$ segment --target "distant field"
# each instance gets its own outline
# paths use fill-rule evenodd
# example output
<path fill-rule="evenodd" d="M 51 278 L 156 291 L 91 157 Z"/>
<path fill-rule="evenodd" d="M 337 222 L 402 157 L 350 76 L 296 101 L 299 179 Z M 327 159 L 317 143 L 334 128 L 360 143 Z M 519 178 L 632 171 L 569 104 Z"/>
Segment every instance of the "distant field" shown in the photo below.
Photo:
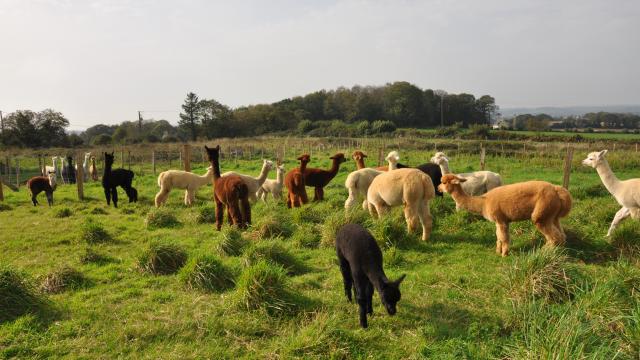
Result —
<path fill-rule="evenodd" d="M 120 208 L 107 207 L 98 181 L 85 184 L 85 201 L 78 201 L 75 186 L 61 185 L 55 193 L 55 206 L 32 206 L 24 186 L 18 193 L 5 189 L 5 201 L 0 204 L 0 270 L 10 268 L 26 274 L 38 288 L 46 275 L 66 265 L 78 270 L 85 279 L 58 293 L 47 295 L 51 309 L 0 321 L 0 358 L 123 358 L 186 359 L 195 358 L 322 359 L 586 359 L 637 358 L 640 350 L 640 274 L 638 250 L 640 229 L 638 220 L 627 220 L 614 235 L 614 242 L 604 238 L 608 227 L 619 206 L 603 186 L 594 169 L 579 166 L 586 153 L 576 151 L 570 189 L 574 202 L 572 213 L 562 221 L 570 239 L 566 249 L 551 253 L 540 249 L 544 239 L 529 221 L 511 225 L 512 253 L 505 259 L 495 254 L 495 225 L 464 211 L 457 212 L 450 195 L 431 201 L 434 224 L 432 238 L 425 244 L 416 236 L 407 234 L 401 208 L 395 209 L 388 221 L 375 221 L 359 209 L 354 216 L 373 232 L 383 246 L 386 273 L 391 279 L 406 273 L 396 317 L 387 315 L 376 292 L 374 296 L 374 314 L 366 331 L 358 328 L 357 305 L 346 301 L 331 237 L 344 218 L 345 177 L 356 168 L 352 160 L 345 163 L 326 189 L 324 202 L 310 204 L 298 210 L 288 210 L 283 203 L 260 203 L 252 207 L 254 226 L 241 235 L 248 244 L 239 254 L 227 254 L 221 250 L 231 231 L 217 232 L 209 221 L 213 207 L 211 186 L 205 186 L 197 193 L 197 205 L 189 209 L 182 204 L 182 191 L 172 191 L 166 211 L 179 221 L 170 227 L 150 228 L 145 224 L 155 213 L 152 202 L 158 186 L 148 163 L 133 181 L 140 194 L 140 203 L 130 205 L 120 190 Z M 154 275 L 139 271 L 139 255 L 157 240 L 180 246 L 190 259 L 203 254 L 212 255 L 228 268 L 236 284 L 222 290 L 206 291 L 189 288 L 180 275 Z M 250 275 L 249 265 L 259 246 L 282 248 L 288 255 L 271 259 L 299 269 L 286 275 L 283 286 L 290 294 L 279 310 L 247 310 L 241 299 L 248 285 L 239 280 Z M 499 172 L 507 184 L 536 178 L 559 184 L 562 179 L 562 155 L 522 158 L 487 156 L 487 169 Z M 640 177 L 637 153 L 613 151 L 608 155 L 618 178 Z M 258 175 L 261 160 L 228 160 L 222 162 L 222 169 Z M 478 156 L 450 154 L 452 171 L 477 170 Z M 401 149 L 402 162 L 416 165 L 431 156 L 433 152 Z M 314 152 L 310 166 L 328 168 L 330 152 Z M 99 244 L 87 236 L 96 233 L 104 228 L 109 237 Z M 288 170 L 296 165 L 291 156 L 284 162 Z M 204 173 L 204 167 L 198 162 L 193 172 Z M 169 168 L 165 163 L 157 171 Z"/>
<path fill-rule="evenodd" d="M 529 136 L 536 136 L 540 135 L 547 136 L 562 136 L 569 137 L 579 135 L 584 138 L 591 139 L 614 140 L 636 140 L 640 141 L 640 134 L 624 133 L 613 133 L 595 132 L 591 133 L 581 132 L 548 131 L 539 132 L 531 131 L 522 131 L 506 130 L 510 133 Z M 427 134 L 432 134 L 436 132 L 436 129 L 420 129 L 419 132 Z M 464 132 L 468 130 L 460 130 Z M 495 129 L 490 131 L 496 131 Z"/>

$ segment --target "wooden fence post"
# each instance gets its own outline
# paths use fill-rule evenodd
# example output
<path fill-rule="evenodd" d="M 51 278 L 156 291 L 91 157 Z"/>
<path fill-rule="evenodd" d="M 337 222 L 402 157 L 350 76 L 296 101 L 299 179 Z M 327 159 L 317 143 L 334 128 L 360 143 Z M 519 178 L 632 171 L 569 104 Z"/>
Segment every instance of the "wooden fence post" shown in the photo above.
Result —
<path fill-rule="evenodd" d="M 121 166 L 123 169 L 125 165 L 124 158 L 124 148 L 121 148 Z"/>
<path fill-rule="evenodd" d="M 128 169 L 131 170 L 131 150 L 128 150 Z"/>
<path fill-rule="evenodd" d="M 39 169 L 42 176 L 47 176 L 45 169 L 45 167 L 43 165 L 43 159 L 41 154 L 38 154 L 38 159 Z"/>
<path fill-rule="evenodd" d="M 2 176 L 0 176 L 0 201 L 4 201 L 3 188 Z"/>
<path fill-rule="evenodd" d="M 77 166 L 76 175 L 76 181 L 78 198 L 80 201 L 84 200 L 83 188 L 84 174 L 84 170 L 82 166 Z M 82 155 L 77 153 L 76 158 L 76 164 L 81 164 L 80 161 L 82 157 Z"/>
<path fill-rule="evenodd" d="M 191 157 L 191 148 L 190 144 L 185 144 L 183 145 L 184 159 L 184 171 L 189 172 L 191 172 L 191 167 L 190 163 Z"/>
<path fill-rule="evenodd" d="M 154 177 L 156 174 L 156 163 L 155 150 L 152 150 L 152 166 Z"/>
<path fill-rule="evenodd" d="M 569 184 L 571 168 L 573 153 L 573 147 L 568 147 L 564 163 L 563 174 L 563 187 L 568 190 L 569 188 Z"/>
<path fill-rule="evenodd" d="M 20 165 L 19 158 L 16 158 L 15 163 L 16 161 L 16 186 L 19 190 L 20 183 L 19 185 L 20 171 Z"/>
<path fill-rule="evenodd" d="M 480 156 L 480 168 L 483 172 L 485 169 L 485 148 L 484 148 L 481 143 Z"/>

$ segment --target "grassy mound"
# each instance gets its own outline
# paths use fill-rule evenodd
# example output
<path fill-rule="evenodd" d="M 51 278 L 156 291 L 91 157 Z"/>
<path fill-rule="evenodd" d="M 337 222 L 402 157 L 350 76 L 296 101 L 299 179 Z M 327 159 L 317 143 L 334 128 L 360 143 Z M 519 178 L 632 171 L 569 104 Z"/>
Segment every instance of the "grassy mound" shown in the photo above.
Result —
<path fill-rule="evenodd" d="M 165 207 L 160 208 L 154 208 L 148 212 L 145 220 L 145 224 L 148 229 L 167 228 L 172 228 L 181 225 L 174 213 L 170 209 Z"/>
<path fill-rule="evenodd" d="M 105 255 L 99 253 L 89 247 L 85 249 L 85 252 L 80 255 L 79 260 L 81 264 L 91 264 L 89 263 L 98 264 L 103 264 L 111 262 L 112 260 L 111 258 Z"/>
<path fill-rule="evenodd" d="M 63 218 L 70 217 L 73 213 L 71 209 L 67 207 L 64 207 L 59 209 L 54 213 L 54 217 L 59 218 Z"/>
<path fill-rule="evenodd" d="M 239 308 L 247 310 L 263 310 L 272 315 L 288 314 L 294 312 L 298 307 L 298 301 L 296 296 L 292 292 L 285 269 L 280 266 L 262 260 L 244 270 L 238 279 L 234 301 Z"/>
<path fill-rule="evenodd" d="M 204 291 L 221 291 L 233 287 L 234 283 L 234 277 L 232 271 L 223 264 L 219 259 L 214 256 L 203 254 L 198 254 L 191 257 L 187 264 L 181 270 L 179 274 L 181 280 L 189 289 L 196 289 Z"/>
<path fill-rule="evenodd" d="M 43 292 L 55 294 L 70 290 L 74 290 L 82 288 L 88 285 L 88 281 L 82 273 L 73 268 L 66 266 L 64 266 L 51 272 L 42 279 L 41 285 L 41 289 Z"/>
<path fill-rule="evenodd" d="M 81 238 L 89 244 L 94 244 L 107 242 L 112 239 L 110 235 L 104 228 L 101 224 L 94 221 L 94 220 L 90 218 L 84 222 L 81 228 Z"/>
<path fill-rule="evenodd" d="M 108 213 L 106 210 L 100 207 L 95 207 L 88 213 L 95 215 L 107 215 Z"/>
<path fill-rule="evenodd" d="M 633 219 L 629 219 L 621 223 L 614 231 L 611 235 L 610 242 L 618 251 L 623 256 L 631 258 L 637 258 L 640 254 L 640 222 Z"/>
<path fill-rule="evenodd" d="M 311 206 L 291 209 L 292 219 L 295 224 L 302 225 L 311 223 L 314 224 L 322 224 L 325 220 L 328 214 L 332 213 L 336 210 L 332 209 L 325 201 L 325 203 L 313 204 Z"/>
<path fill-rule="evenodd" d="M 284 247 L 282 245 L 275 242 L 261 242 L 253 245 L 246 250 L 244 260 L 246 265 L 250 266 L 257 263 L 262 260 L 282 266 L 290 275 L 303 273 L 308 270 L 304 263 Z"/>
<path fill-rule="evenodd" d="M 163 242 L 152 242 L 147 249 L 138 256 L 137 265 L 141 271 L 159 275 L 163 275 L 176 273 L 186 262 L 187 258 L 187 253 L 180 247 L 174 244 Z"/>
<path fill-rule="evenodd" d="M 237 256 L 241 255 L 244 249 L 248 245 L 248 241 L 242 237 L 242 234 L 237 228 L 230 226 L 222 228 L 222 238 L 217 245 L 217 249 L 219 254 L 227 256 Z"/>
<path fill-rule="evenodd" d="M 215 208 L 211 206 L 203 206 L 198 209 L 198 213 L 196 216 L 196 223 L 201 224 L 211 224 L 215 223 Z"/>
<path fill-rule="evenodd" d="M 259 218 L 257 222 L 253 226 L 253 230 L 250 234 L 251 237 L 255 239 L 268 239 L 278 237 L 288 237 L 293 233 L 293 229 L 288 219 L 283 215 L 276 213 L 272 213 Z"/>
<path fill-rule="evenodd" d="M 300 226 L 293 234 L 290 239 L 290 240 L 296 247 L 301 248 L 315 249 L 319 246 L 321 239 L 321 227 L 317 226 Z"/>
<path fill-rule="evenodd" d="M 533 299 L 541 299 L 547 302 L 561 302 L 573 297 L 578 288 L 578 283 L 580 276 L 575 266 L 569 262 L 569 258 L 561 248 L 544 247 L 536 251 L 516 258 L 508 276 L 508 282 L 512 299 L 518 304 Z"/>
<path fill-rule="evenodd" d="M 422 226 L 418 227 L 413 234 L 408 234 L 404 218 L 397 215 L 390 214 L 383 218 L 374 222 L 372 230 L 372 234 L 381 247 L 393 247 L 406 248 L 418 243 L 422 233 Z"/>
<path fill-rule="evenodd" d="M 369 218 L 369 213 L 359 208 L 356 208 L 345 212 L 337 211 L 327 217 L 322 227 L 320 246 L 325 247 L 335 247 L 335 239 L 337 231 L 344 225 L 350 223 L 355 223 L 363 225 L 366 223 Z"/>
<path fill-rule="evenodd" d="M 14 319 L 25 314 L 40 312 L 42 306 L 47 303 L 27 276 L 6 266 L 0 265 L 0 324 Z"/>

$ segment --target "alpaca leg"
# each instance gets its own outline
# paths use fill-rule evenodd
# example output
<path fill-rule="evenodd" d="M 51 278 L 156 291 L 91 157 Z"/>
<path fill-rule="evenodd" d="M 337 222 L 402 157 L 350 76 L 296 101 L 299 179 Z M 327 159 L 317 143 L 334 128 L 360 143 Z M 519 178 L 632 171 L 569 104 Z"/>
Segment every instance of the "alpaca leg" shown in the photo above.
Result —
<path fill-rule="evenodd" d="M 350 208 L 355 204 L 356 200 L 356 195 L 354 190 L 350 188 L 349 187 L 348 192 L 349 194 L 347 199 L 345 201 L 345 206 L 344 204 L 345 209 L 349 209 Z"/>
<path fill-rule="evenodd" d="M 287 195 L 286 203 L 288 208 L 291 208 L 293 205 L 294 195 L 293 193 L 289 191 Z"/>
<path fill-rule="evenodd" d="M 106 200 L 108 206 L 110 206 L 111 198 L 111 189 L 107 187 L 105 187 L 104 190 L 104 192 Z"/>
<path fill-rule="evenodd" d="M 324 191 L 323 187 L 318 187 L 317 189 L 318 197 L 318 201 L 320 201 L 324 200 Z"/>
<path fill-rule="evenodd" d="M 166 201 L 168 197 L 169 191 L 163 188 L 161 188 L 161 190 L 156 194 L 155 199 L 155 206 L 158 207 L 162 206 Z"/>
<path fill-rule="evenodd" d="M 46 195 L 49 208 L 50 207 L 53 205 L 53 193 L 51 192 L 47 192 L 45 193 Z"/>
<path fill-rule="evenodd" d="M 31 199 L 34 206 L 37 206 L 38 204 L 37 197 L 36 199 L 36 194 L 32 194 Z"/>
<path fill-rule="evenodd" d="M 228 224 L 232 226 L 234 224 L 233 219 L 231 212 L 232 211 L 231 208 L 233 207 L 229 205 L 231 204 L 227 204 L 227 220 Z"/>
<path fill-rule="evenodd" d="M 496 248 L 496 253 L 504 256 L 508 256 L 510 238 L 509 240 L 509 223 L 496 223 L 496 235 L 497 239 Z"/>
<path fill-rule="evenodd" d="M 627 207 L 622 207 L 615 215 L 615 216 L 606 235 L 608 238 L 619 224 L 622 221 L 630 215 L 630 211 Z"/>
<path fill-rule="evenodd" d="M 111 189 L 112 202 L 113 202 L 115 208 L 117 208 L 117 204 L 118 198 L 117 187 L 116 189 L 115 187 Z"/>
<path fill-rule="evenodd" d="M 309 202 L 308 197 L 306 191 L 307 190 L 303 187 L 298 195 L 300 199 L 300 203 L 302 204 L 306 204 Z"/>
<path fill-rule="evenodd" d="M 352 296 L 353 280 L 350 267 L 348 262 L 345 258 L 338 254 L 340 268 L 343 279 L 344 291 L 348 301 L 352 303 Z"/>
<path fill-rule="evenodd" d="M 246 198 L 242 198 L 240 201 L 240 207 L 242 218 L 242 220 L 246 227 L 247 225 L 251 225 L 251 210 L 249 200 Z"/>
<path fill-rule="evenodd" d="M 536 228 L 542 233 L 545 238 L 546 243 L 544 244 L 547 246 L 552 246 L 561 245 L 558 243 L 560 240 L 560 235 L 554 223 L 553 225 L 553 220 L 548 220 L 544 222 L 540 221 L 535 223 Z"/>
<path fill-rule="evenodd" d="M 376 208 L 374 204 L 370 202 L 366 202 L 368 210 L 371 216 L 375 219 L 379 218 L 379 216 Z"/>
<path fill-rule="evenodd" d="M 409 233 L 413 233 L 417 228 L 419 224 L 419 219 L 418 214 L 415 208 L 415 204 L 405 204 L 404 207 L 404 214 L 407 225 L 408 234 Z"/>
<path fill-rule="evenodd" d="M 365 275 L 358 270 L 351 269 L 352 275 L 353 273 L 354 286 L 356 290 L 356 297 L 359 307 L 359 316 L 360 324 L 362 328 L 368 328 L 367 317 L 367 291 L 366 289 L 368 280 Z"/>
<path fill-rule="evenodd" d="M 421 203 L 419 215 L 422 226 L 423 231 L 422 238 L 423 241 L 428 241 L 432 230 L 432 218 L 429 207 L 428 203 Z"/>
<path fill-rule="evenodd" d="M 559 244 L 565 244 L 566 242 L 566 235 L 560 223 L 559 217 L 555 217 L 553 223 L 560 237 L 559 240 Z"/>
<path fill-rule="evenodd" d="M 246 223 L 243 222 L 241 211 L 240 213 L 239 203 L 238 199 L 236 199 L 231 201 L 227 204 L 228 212 L 231 217 L 233 224 L 242 229 L 246 228 Z"/>
<path fill-rule="evenodd" d="M 367 279 L 366 295 L 367 305 L 367 314 L 372 315 L 373 315 L 372 299 L 373 297 L 374 289 L 372 283 Z"/>
<path fill-rule="evenodd" d="M 318 187 L 315 187 L 314 190 L 314 199 L 312 200 L 317 201 L 321 200 L 320 199 L 319 196 Z"/>
<path fill-rule="evenodd" d="M 216 228 L 219 232 L 220 231 L 223 223 L 224 211 L 224 206 L 222 202 L 216 197 L 218 196 L 214 196 L 214 198 L 216 205 L 216 213 L 215 211 L 216 219 Z"/>

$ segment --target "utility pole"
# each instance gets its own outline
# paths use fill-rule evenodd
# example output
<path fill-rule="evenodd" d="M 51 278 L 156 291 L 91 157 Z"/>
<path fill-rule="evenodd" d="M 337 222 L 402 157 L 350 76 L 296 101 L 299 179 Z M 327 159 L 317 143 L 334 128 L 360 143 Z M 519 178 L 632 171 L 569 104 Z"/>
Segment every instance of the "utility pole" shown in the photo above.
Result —
<path fill-rule="evenodd" d="M 443 104 L 444 96 L 448 93 L 444 90 L 437 90 L 433 92 L 440 97 L 440 107 L 441 127 L 444 127 L 443 108 Z"/>
<path fill-rule="evenodd" d="M 0 111 L 0 130 L 3 134 L 4 132 L 4 123 L 2 111 Z"/>

